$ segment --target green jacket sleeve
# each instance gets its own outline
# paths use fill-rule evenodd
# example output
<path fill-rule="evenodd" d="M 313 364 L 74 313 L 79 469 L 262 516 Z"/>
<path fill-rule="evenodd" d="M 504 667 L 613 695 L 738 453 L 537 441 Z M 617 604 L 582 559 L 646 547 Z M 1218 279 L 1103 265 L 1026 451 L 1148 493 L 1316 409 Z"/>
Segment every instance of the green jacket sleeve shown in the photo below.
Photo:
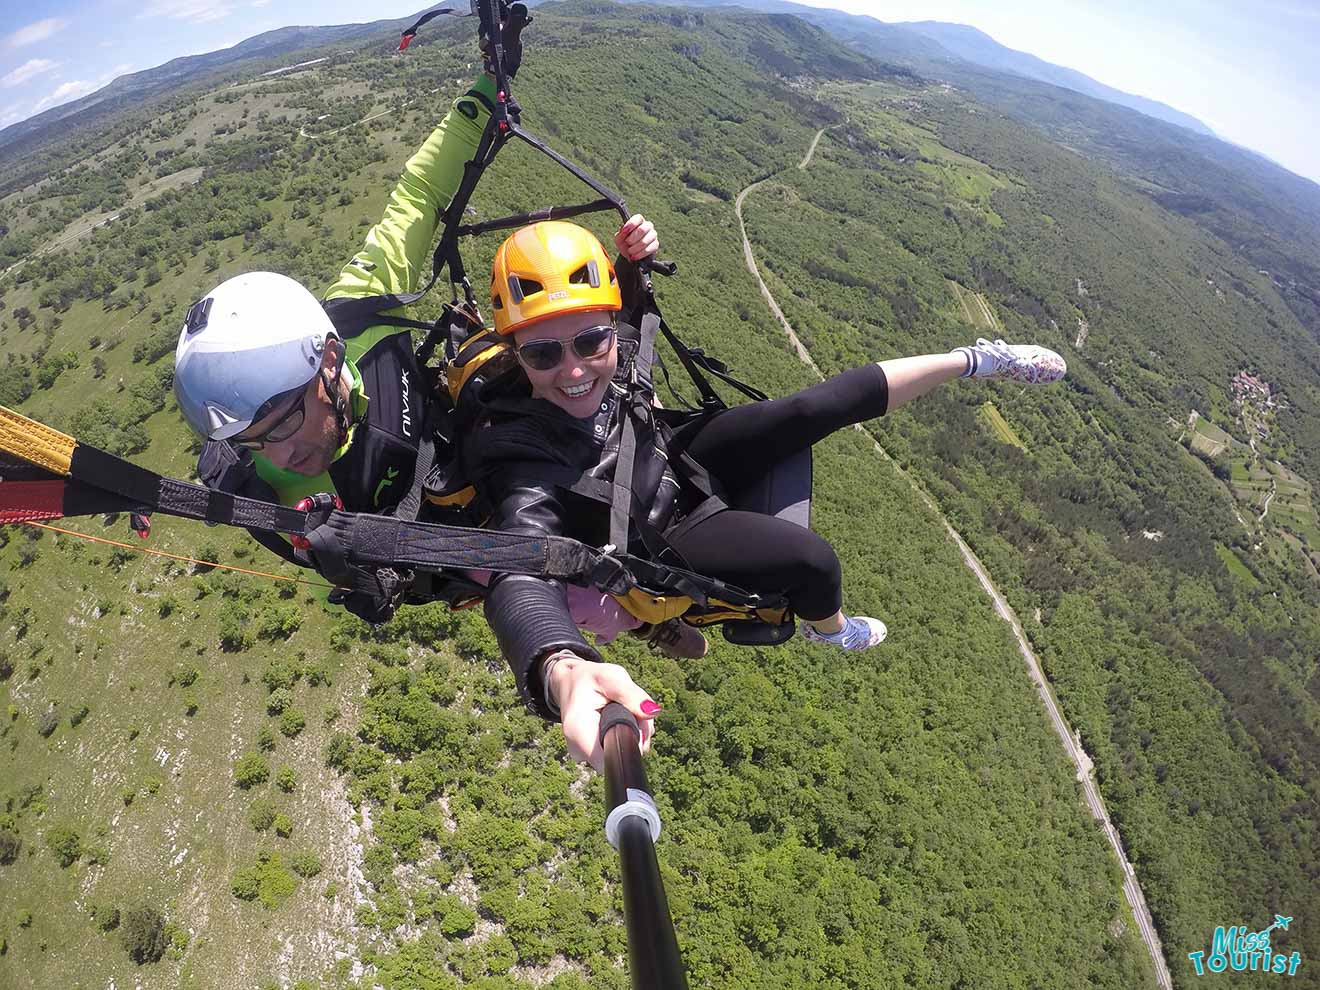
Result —
<path fill-rule="evenodd" d="M 468 93 L 458 99 L 433 133 L 406 164 L 402 176 L 390 196 L 383 219 L 369 231 L 363 247 L 343 269 L 323 298 L 347 297 L 352 298 L 416 291 L 429 275 L 429 265 L 440 214 L 448 206 L 461 181 L 465 164 L 475 153 L 489 115 L 486 104 L 474 94 L 494 103 L 494 81 L 483 74 Z"/>

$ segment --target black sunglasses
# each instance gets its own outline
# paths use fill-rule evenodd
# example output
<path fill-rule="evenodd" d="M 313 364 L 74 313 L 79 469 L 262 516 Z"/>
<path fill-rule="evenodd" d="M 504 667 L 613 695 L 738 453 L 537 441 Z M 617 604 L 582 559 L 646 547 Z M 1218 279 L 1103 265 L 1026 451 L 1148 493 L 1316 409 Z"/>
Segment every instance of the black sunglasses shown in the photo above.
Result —
<path fill-rule="evenodd" d="M 289 439 L 300 430 L 304 422 L 307 391 L 307 386 L 300 386 L 297 390 L 300 394 L 295 403 L 266 431 L 262 435 L 251 438 L 237 437 L 233 441 L 236 445 L 251 450 L 261 450 L 269 443 L 279 443 Z M 291 394 L 292 390 L 270 400 L 258 409 L 253 421 L 258 422 L 270 413 L 271 409 L 277 407 L 283 399 Z"/>
<path fill-rule="evenodd" d="M 516 349 L 522 362 L 532 370 L 549 371 L 558 366 L 564 358 L 564 341 L 551 339 L 540 339 L 527 342 Z M 573 351 L 581 359 L 592 359 L 605 355 L 614 343 L 616 331 L 614 326 L 603 325 L 582 330 L 571 339 Z"/>

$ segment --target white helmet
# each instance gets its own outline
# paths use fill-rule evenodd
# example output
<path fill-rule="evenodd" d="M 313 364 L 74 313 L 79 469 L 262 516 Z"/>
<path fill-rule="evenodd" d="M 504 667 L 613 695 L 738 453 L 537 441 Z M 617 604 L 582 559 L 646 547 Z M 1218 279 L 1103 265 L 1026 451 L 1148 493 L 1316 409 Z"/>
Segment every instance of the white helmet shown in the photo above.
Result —
<path fill-rule="evenodd" d="M 211 440 L 225 440 L 240 433 L 268 411 L 261 408 L 274 398 L 306 385 L 319 373 L 327 340 L 340 337 L 318 300 L 294 279 L 272 272 L 251 272 L 223 282 L 190 308 L 176 348 L 174 389 L 181 411 L 194 430 Z"/>

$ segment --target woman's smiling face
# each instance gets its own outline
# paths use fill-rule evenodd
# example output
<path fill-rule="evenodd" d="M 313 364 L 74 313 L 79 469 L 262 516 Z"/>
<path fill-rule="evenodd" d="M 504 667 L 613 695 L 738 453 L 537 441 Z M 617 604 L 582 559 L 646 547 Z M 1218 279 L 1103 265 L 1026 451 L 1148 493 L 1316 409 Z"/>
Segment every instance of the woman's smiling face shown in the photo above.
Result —
<path fill-rule="evenodd" d="M 514 331 L 513 340 L 516 349 L 533 341 L 552 340 L 562 344 L 563 354 L 558 364 L 549 370 L 533 369 L 519 354 L 519 362 L 531 384 L 533 396 L 550 402 L 577 418 L 588 418 L 597 411 L 617 367 L 618 356 L 617 339 L 611 339 L 609 346 L 599 357 L 582 358 L 573 348 L 573 338 L 584 330 L 614 323 L 616 313 L 609 311 L 593 311 L 563 314 Z"/>

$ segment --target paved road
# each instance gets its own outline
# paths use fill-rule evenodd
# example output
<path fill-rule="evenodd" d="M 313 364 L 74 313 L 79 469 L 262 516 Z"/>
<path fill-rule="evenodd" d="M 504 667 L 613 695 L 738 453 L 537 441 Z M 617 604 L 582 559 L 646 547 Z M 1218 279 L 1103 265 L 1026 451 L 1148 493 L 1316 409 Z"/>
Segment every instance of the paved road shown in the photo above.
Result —
<path fill-rule="evenodd" d="M 931 496 L 873 440 L 874 447 L 914 489 L 928 507 L 940 520 L 971 570 L 994 603 L 997 612 L 1010 626 L 1053 726 L 1075 768 L 1085 801 L 1093 816 L 1100 824 L 1110 845 L 1124 872 L 1123 890 L 1144 941 L 1152 958 L 1158 985 L 1166 990 L 1173 990 L 1161 944 L 1141 889 L 1117 831 L 1113 826 L 1091 773 L 1093 764 L 1068 726 L 1057 705 L 1038 660 L 1017 617 L 969 546 L 950 524 Z M 742 236 L 745 261 L 771 311 L 785 332 L 799 358 L 823 380 L 824 376 L 790 325 L 762 278 L 746 233 L 742 210 L 748 194 L 769 180 L 762 180 L 743 189 L 735 199 L 735 210 Z M 811 156 L 810 150 L 799 167 L 805 167 Z M 818 131 L 811 150 L 821 135 Z M 859 423 L 856 429 L 865 432 Z"/>

